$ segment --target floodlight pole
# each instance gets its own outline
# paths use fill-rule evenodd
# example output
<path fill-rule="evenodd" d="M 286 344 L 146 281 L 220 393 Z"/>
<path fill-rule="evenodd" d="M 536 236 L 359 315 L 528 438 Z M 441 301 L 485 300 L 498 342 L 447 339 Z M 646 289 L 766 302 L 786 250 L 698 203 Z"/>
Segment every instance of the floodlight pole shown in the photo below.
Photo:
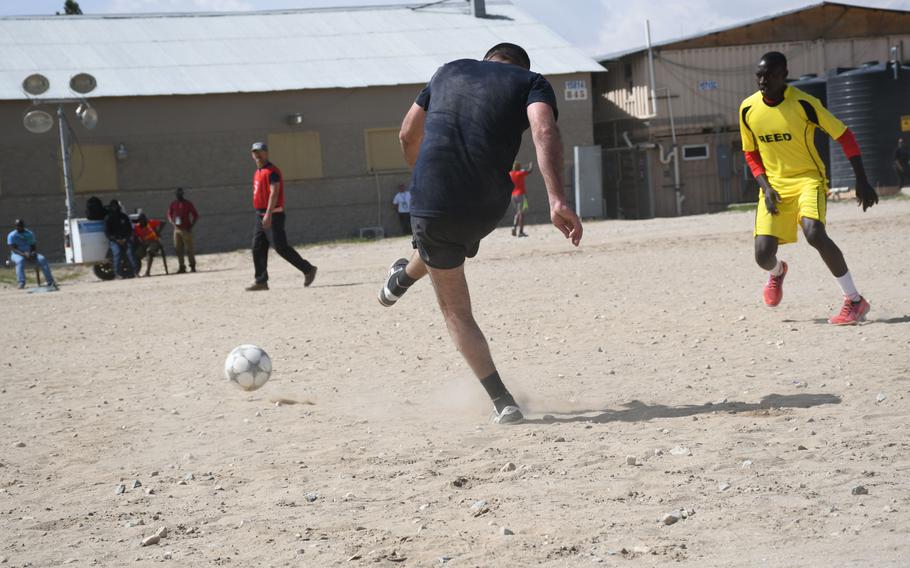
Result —
<path fill-rule="evenodd" d="M 73 233 L 72 221 L 73 215 L 73 187 L 71 171 L 69 142 L 67 129 L 68 125 L 66 121 L 63 104 L 59 103 L 57 109 L 57 113 L 63 172 L 64 183 L 66 199 L 67 223 L 68 234 L 72 237 Z"/>

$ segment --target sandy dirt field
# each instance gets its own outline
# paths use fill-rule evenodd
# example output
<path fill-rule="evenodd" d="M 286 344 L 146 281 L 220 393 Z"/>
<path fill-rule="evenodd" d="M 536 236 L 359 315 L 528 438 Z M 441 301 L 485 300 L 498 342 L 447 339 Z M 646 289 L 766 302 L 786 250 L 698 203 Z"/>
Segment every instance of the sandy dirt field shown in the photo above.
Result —
<path fill-rule="evenodd" d="M 829 228 L 873 308 L 867 325 L 838 329 L 824 322 L 840 306 L 840 291 L 813 249 L 803 242 L 781 249 L 790 266 L 783 305 L 773 310 L 760 303 L 763 275 L 751 258 L 752 212 L 633 222 L 588 222 L 582 246 L 575 251 L 551 226 L 529 226 L 530 239 L 514 239 L 502 228 L 489 237 L 467 269 L 478 321 L 486 333 L 505 381 L 522 400 L 530 420 L 512 427 L 489 425 L 486 397 L 449 340 L 428 281 L 419 283 L 392 309 L 381 308 L 375 295 L 391 261 L 409 251 L 407 239 L 308 247 L 303 254 L 320 268 L 312 288 L 273 252 L 271 291 L 246 294 L 253 268 L 248 251 L 199 258 L 200 273 L 137 280 L 103 283 L 86 274 L 51 294 L 27 294 L 8 287 L 0 289 L 3 313 L 0 381 L 0 559 L 7 566 L 554 566 L 910 566 L 910 200 L 888 200 L 864 214 L 850 203 L 830 205 Z M 232 387 L 221 375 L 225 354 L 240 343 L 255 343 L 270 352 L 276 369 L 265 388 L 249 394 Z M 139 545 L 162 526 L 168 534 L 153 546 Z M 669 526 L 661 518 L 682 509 L 687 514 Z"/>

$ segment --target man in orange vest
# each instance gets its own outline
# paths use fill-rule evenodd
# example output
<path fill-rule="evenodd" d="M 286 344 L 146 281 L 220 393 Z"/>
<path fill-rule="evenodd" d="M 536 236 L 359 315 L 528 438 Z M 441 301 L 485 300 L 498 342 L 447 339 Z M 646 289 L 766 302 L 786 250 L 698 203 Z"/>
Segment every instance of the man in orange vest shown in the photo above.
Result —
<path fill-rule="evenodd" d="M 305 275 L 304 286 L 309 287 L 315 278 L 318 268 L 302 258 L 294 248 L 289 245 L 285 231 L 285 200 L 283 180 L 281 171 L 269 161 L 267 144 L 257 141 L 251 148 L 251 155 L 257 167 L 253 177 L 253 200 L 257 215 L 256 226 L 252 246 L 255 274 L 255 282 L 245 290 L 250 291 L 259 291 L 268 290 L 268 250 L 271 244 L 279 255 Z"/>

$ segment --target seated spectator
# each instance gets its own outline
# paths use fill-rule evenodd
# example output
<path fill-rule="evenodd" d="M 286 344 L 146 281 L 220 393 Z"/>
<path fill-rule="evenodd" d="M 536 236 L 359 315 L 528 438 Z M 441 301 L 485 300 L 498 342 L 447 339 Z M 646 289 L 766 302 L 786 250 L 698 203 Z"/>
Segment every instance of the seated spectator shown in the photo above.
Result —
<path fill-rule="evenodd" d="M 136 243 L 136 258 L 139 259 L 146 257 L 146 268 L 144 276 L 148 277 L 154 256 L 159 253 L 163 254 L 163 250 L 160 238 L 161 231 L 164 225 L 162 222 L 154 219 L 149 220 L 144 213 L 139 213 L 133 232 Z"/>
<path fill-rule="evenodd" d="M 121 278 L 137 276 L 138 268 L 134 254 L 132 243 L 133 227 L 128 215 L 123 212 L 118 200 L 111 200 L 108 208 L 108 212 L 105 218 L 105 234 L 109 241 L 113 257 L 114 272 Z M 121 260 L 124 253 L 127 255 L 129 272 L 125 274 L 121 270 Z"/>
<path fill-rule="evenodd" d="M 15 229 L 7 235 L 7 243 L 10 249 L 11 260 L 15 265 L 16 275 L 19 289 L 25 289 L 25 265 L 26 261 L 36 262 L 43 272 L 48 288 L 57 289 L 50 267 L 45 257 L 37 252 L 37 243 L 36 238 L 32 232 L 26 228 L 24 220 L 18 218 L 15 223 Z"/>

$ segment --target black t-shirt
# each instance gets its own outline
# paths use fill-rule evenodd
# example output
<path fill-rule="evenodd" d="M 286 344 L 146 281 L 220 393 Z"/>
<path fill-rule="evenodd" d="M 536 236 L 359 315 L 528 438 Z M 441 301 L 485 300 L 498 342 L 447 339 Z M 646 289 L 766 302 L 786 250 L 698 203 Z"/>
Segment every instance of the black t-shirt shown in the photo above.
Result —
<path fill-rule="evenodd" d="M 548 103 L 557 115 L 556 95 L 547 80 L 541 75 L 511 64 L 465 59 L 451 62 L 439 68 L 415 102 L 427 111 L 423 138 L 412 180 L 411 215 L 419 217 L 444 217 L 457 220 L 485 222 L 498 221 L 509 207 L 512 183 L 508 173 L 520 147 L 523 132 L 528 128 L 527 106 L 536 102 Z"/>
<path fill-rule="evenodd" d="M 105 230 L 106 236 L 110 239 L 127 239 L 131 237 L 133 230 L 132 224 L 128 216 L 121 211 L 110 211 L 105 218 Z"/>

